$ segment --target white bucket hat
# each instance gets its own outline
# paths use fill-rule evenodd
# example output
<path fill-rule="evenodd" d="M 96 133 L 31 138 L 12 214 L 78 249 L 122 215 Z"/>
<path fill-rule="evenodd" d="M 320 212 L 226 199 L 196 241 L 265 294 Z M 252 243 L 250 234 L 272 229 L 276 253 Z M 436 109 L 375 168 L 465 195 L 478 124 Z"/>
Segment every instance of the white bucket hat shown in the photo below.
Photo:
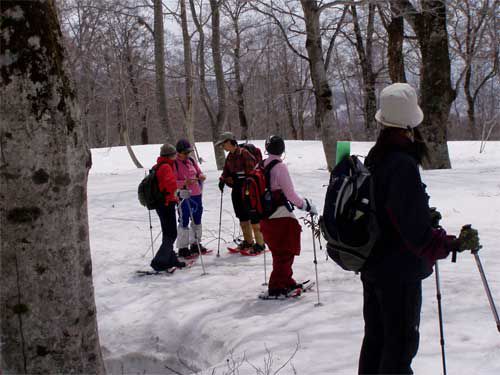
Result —
<path fill-rule="evenodd" d="M 379 101 L 379 109 L 374 118 L 380 123 L 386 126 L 401 128 L 416 128 L 422 121 L 424 116 L 422 111 L 418 104 L 416 91 L 412 86 L 406 83 L 395 83 L 382 90 Z"/>

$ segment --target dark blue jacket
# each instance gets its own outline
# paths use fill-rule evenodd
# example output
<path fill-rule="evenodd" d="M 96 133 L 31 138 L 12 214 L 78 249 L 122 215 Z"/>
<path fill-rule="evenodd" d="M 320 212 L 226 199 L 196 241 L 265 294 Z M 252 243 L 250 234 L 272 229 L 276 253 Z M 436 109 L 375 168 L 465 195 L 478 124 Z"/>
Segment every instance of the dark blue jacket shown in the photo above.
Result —
<path fill-rule="evenodd" d="M 369 281 L 415 281 L 424 279 L 432 273 L 432 268 L 436 260 L 447 256 L 452 237 L 447 235 L 443 229 L 433 229 L 431 225 L 430 211 L 428 202 L 429 198 L 422 183 L 417 160 L 415 145 L 407 138 L 395 133 L 381 144 L 376 145 L 370 152 L 365 163 L 372 169 L 375 185 L 375 196 L 377 215 L 381 233 L 370 256 L 361 273 L 362 279 Z"/>

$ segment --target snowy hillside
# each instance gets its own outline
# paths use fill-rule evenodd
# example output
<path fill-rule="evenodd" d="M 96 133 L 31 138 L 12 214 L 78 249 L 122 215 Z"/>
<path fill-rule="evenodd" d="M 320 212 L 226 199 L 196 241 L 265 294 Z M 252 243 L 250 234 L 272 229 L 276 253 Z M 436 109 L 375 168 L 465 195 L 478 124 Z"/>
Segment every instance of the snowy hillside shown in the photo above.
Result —
<path fill-rule="evenodd" d="M 264 257 L 244 257 L 227 253 L 226 248 L 239 233 L 232 211 L 229 190 L 224 191 L 221 256 L 209 255 L 204 260 L 208 275 L 203 276 L 200 260 L 190 269 L 178 271 L 172 275 L 137 277 L 134 271 L 148 268 L 152 256 L 148 212 L 137 201 L 137 186 L 145 172 L 134 167 L 124 147 L 92 150 L 93 162 L 88 185 L 90 231 L 95 290 L 100 338 L 109 373 L 186 374 L 273 374 L 284 365 L 279 373 L 304 375 L 353 374 L 357 372 L 357 363 L 363 332 L 361 283 L 358 276 L 341 270 L 318 249 L 319 290 L 322 306 L 316 308 L 317 296 L 315 291 L 290 301 L 261 301 L 256 297 L 264 288 Z M 451 233 L 457 233 L 463 224 L 471 223 L 478 229 L 483 247 L 480 254 L 496 303 L 500 306 L 500 142 L 490 142 L 484 154 L 479 154 L 479 142 L 451 142 L 450 147 L 453 170 L 422 172 L 432 203 L 439 208 L 443 216 L 442 225 Z M 500 374 L 500 334 L 496 328 L 473 257 L 464 253 L 454 265 L 448 259 L 440 262 L 448 374 Z M 328 177 L 321 144 L 313 141 L 289 142 L 285 159 L 299 194 L 312 198 L 321 210 Z M 432 275 L 424 283 L 420 349 L 413 365 L 416 374 L 438 374 L 442 372 L 435 283 Z M 204 189 L 204 245 L 216 250 L 220 199 L 217 183 L 218 177 L 211 144 L 201 142 L 197 147 L 205 161 L 201 167 L 208 177 Z M 293 276 L 298 280 L 315 279 L 311 230 L 303 226 L 301 256 L 296 258 Z M 157 146 L 134 146 L 138 159 L 148 168 L 155 162 L 159 150 Z M 354 142 L 351 152 L 365 155 L 372 144 Z M 152 211 L 153 238 L 161 232 L 157 215 Z M 267 277 L 270 271 L 270 253 L 267 253 Z M 156 239 L 155 251 L 161 242 Z"/>

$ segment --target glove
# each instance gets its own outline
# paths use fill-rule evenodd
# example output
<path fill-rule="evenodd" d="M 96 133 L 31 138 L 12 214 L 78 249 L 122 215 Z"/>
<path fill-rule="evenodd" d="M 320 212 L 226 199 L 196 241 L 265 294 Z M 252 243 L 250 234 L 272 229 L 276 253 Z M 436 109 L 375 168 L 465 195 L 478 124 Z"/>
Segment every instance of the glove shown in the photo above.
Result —
<path fill-rule="evenodd" d="M 470 224 L 463 226 L 461 230 L 460 234 L 458 238 L 459 244 L 458 251 L 461 252 L 467 250 L 471 250 L 472 252 L 476 252 L 482 247 L 479 242 L 478 230 L 472 228 Z"/>
<path fill-rule="evenodd" d="M 433 228 L 437 228 L 440 226 L 439 223 L 442 218 L 442 216 L 436 207 L 431 207 L 430 210 L 431 225 Z"/>
<path fill-rule="evenodd" d="M 191 194 L 189 190 L 187 189 L 180 189 L 178 193 L 179 198 L 183 200 L 191 197 Z"/>
<path fill-rule="evenodd" d="M 318 215 L 318 212 L 316 207 L 312 202 L 312 200 L 305 198 L 303 202 L 302 210 L 303 210 L 309 213 L 314 216 Z"/>
<path fill-rule="evenodd" d="M 218 185 L 220 191 L 223 192 L 225 184 L 224 180 L 220 179 Z"/>

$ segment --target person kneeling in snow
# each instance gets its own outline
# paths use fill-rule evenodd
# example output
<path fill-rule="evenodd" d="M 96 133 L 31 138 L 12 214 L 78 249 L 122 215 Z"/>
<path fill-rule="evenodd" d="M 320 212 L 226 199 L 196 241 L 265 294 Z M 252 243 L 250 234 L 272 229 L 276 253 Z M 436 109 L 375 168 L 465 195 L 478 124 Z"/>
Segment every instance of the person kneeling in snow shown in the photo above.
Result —
<path fill-rule="evenodd" d="M 479 246 L 477 231 L 470 228 L 461 232 L 460 237 L 450 236 L 440 227 L 433 225 L 425 187 L 421 180 L 419 166 L 426 155 L 426 147 L 419 132 L 416 128 L 423 120 L 423 114 L 417 103 L 416 91 L 409 84 L 397 83 L 383 89 L 380 98 L 380 108 L 375 117 L 382 128 L 375 145 L 370 151 L 365 162 L 372 172 L 375 186 L 374 191 L 377 218 L 380 228 L 380 235 L 370 255 L 361 272 L 363 295 L 364 336 L 359 361 L 358 374 L 413 374 L 411 363 L 418 350 L 420 314 L 422 301 L 422 280 L 430 275 L 436 260 L 447 257 L 450 252 Z M 472 236 L 473 241 L 465 241 Z"/>
<path fill-rule="evenodd" d="M 177 236 L 175 208 L 177 201 L 176 192 L 177 188 L 176 179 L 173 170 L 174 161 L 176 156 L 176 150 L 174 146 L 170 144 L 164 144 L 161 148 L 160 155 L 157 160 L 157 164 L 152 168 L 156 170 L 156 175 L 160 191 L 165 195 L 165 204 L 156 209 L 158 215 L 160 220 L 162 231 L 162 243 L 151 263 L 151 267 L 156 271 L 162 271 L 172 267 L 177 267 L 181 268 L 186 266 L 185 262 L 180 262 L 177 257 L 173 249 L 173 246 Z"/>
<path fill-rule="evenodd" d="M 301 236 L 301 227 L 293 212 L 290 202 L 297 207 L 313 215 L 317 215 L 317 210 L 310 200 L 299 197 L 295 191 L 287 166 L 282 161 L 281 156 L 285 150 L 285 143 L 281 137 L 273 135 L 266 140 L 265 147 L 269 157 L 263 161 L 265 167 L 275 160 L 279 161 L 270 171 L 270 184 L 275 212 L 267 219 L 260 220 L 261 228 L 264 239 L 272 253 L 273 263 L 273 269 L 270 276 L 268 292 L 269 296 L 278 297 L 282 295 L 287 296 L 292 291 L 300 287 L 292 277 L 293 273 L 292 268 L 295 256 L 300 254 Z"/>

